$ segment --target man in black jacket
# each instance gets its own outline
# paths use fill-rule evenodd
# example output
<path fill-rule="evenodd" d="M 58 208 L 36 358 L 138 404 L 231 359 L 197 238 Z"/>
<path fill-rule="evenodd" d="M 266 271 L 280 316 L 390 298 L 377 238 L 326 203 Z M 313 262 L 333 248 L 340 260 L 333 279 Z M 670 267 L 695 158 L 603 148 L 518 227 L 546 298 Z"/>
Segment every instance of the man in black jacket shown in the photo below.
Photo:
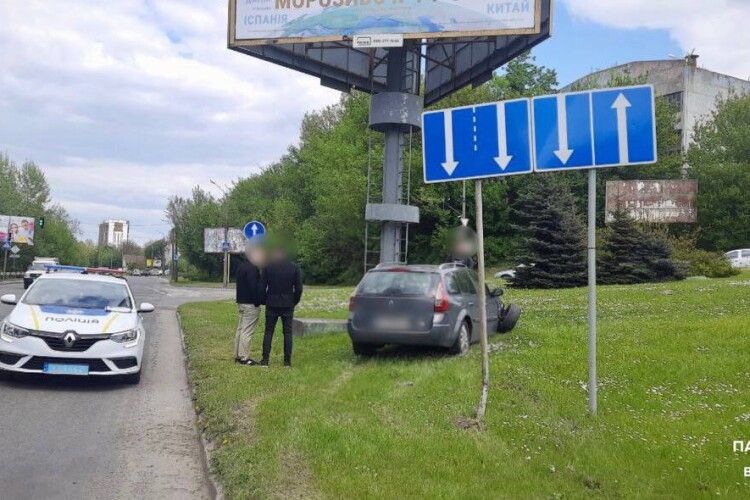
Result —
<path fill-rule="evenodd" d="M 235 340 L 235 362 L 247 365 L 254 365 L 258 363 L 250 358 L 250 343 L 257 326 L 260 314 L 260 308 L 264 301 L 265 286 L 260 266 L 264 264 L 263 250 L 259 248 L 251 248 L 246 252 L 247 260 L 240 265 L 236 275 L 236 300 L 239 311 L 239 320 Z"/>
<path fill-rule="evenodd" d="M 268 365 L 274 331 L 278 319 L 281 318 L 284 341 L 284 366 L 291 366 L 292 348 L 292 329 L 294 308 L 300 301 L 303 290 L 301 271 L 298 265 L 287 258 L 286 252 L 281 249 L 276 249 L 273 254 L 272 259 L 265 271 L 266 295 L 265 332 L 263 346 L 263 357 L 260 365 Z"/>

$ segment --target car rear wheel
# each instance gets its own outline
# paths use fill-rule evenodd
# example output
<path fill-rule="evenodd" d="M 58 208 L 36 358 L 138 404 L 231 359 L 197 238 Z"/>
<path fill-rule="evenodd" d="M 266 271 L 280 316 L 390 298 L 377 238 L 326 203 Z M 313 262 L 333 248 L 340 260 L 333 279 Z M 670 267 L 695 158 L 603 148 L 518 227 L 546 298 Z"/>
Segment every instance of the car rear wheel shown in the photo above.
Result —
<path fill-rule="evenodd" d="M 357 342 L 353 342 L 352 347 L 353 345 L 353 351 L 355 355 L 360 356 L 370 356 L 374 355 L 377 350 L 380 346 L 376 344 L 370 344 Z"/>
<path fill-rule="evenodd" d="M 501 333 L 506 333 L 511 331 L 515 326 L 521 314 L 521 308 L 516 304 L 510 304 L 504 309 L 502 313 L 499 321 L 497 330 Z"/>
<path fill-rule="evenodd" d="M 461 325 L 459 329 L 458 335 L 454 344 L 451 348 L 451 353 L 457 355 L 464 355 L 469 351 L 470 347 L 470 332 L 468 324 L 464 321 Z"/>
<path fill-rule="evenodd" d="M 138 371 L 138 372 L 126 375 L 123 377 L 124 381 L 128 384 L 136 385 L 139 384 L 141 377 L 141 370 Z"/>

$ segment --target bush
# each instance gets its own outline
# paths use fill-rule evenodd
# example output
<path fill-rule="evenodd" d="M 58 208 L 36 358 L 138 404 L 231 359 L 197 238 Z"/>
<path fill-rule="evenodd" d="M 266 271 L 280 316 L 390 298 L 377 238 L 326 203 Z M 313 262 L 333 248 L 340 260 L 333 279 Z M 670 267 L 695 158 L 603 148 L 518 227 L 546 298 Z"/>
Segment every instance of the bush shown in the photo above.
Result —
<path fill-rule="evenodd" d="M 703 250 L 695 247 L 695 239 L 691 238 L 675 238 L 672 242 L 674 250 L 674 257 L 680 261 L 684 262 L 689 276 L 703 276 L 714 278 L 730 277 L 739 274 L 739 270 L 732 267 L 730 263 L 722 253 Z"/>

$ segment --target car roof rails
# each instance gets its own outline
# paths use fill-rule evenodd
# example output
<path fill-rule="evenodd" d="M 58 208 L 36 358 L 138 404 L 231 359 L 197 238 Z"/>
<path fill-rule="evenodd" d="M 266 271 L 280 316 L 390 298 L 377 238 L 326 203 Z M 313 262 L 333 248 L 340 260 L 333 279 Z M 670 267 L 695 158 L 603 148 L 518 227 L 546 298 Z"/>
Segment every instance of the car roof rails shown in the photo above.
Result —
<path fill-rule="evenodd" d="M 389 262 L 387 263 L 380 263 L 376 265 L 373 269 L 382 269 L 387 267 L 396 266 L 404 266 L 408 265 L 403 263 L 397 262 Z"/>
<path fill-rule="evenodd" d="M 467 268 L 467 267 L 464 263 L 456 261 L 456 262 L 445 263 L 440 265 L 439 268 L 441 270 L 449 269 L 462 268 Z"/>

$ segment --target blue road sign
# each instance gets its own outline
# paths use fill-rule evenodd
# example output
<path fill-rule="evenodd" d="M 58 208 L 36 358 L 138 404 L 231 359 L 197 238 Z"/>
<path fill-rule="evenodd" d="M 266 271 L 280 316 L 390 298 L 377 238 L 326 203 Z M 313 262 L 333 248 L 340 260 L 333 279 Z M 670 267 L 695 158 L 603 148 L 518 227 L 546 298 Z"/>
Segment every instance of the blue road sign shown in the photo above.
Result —
<path fill-rule="evenodd" d="M 257 221 L 251 221 L 245 225 L 244 230 L 244 235 L 247 240 L 251 242 L 256 242 L 263 239 L 265 235 L 266 231 L 265 227 L 261 222 Z"/>
<path fill-rule="evenodd" d="M 533 99 L 533 113 L 535 171 L 545 171 L 582 169 L 653 163 L 657 160 L 655 131 L 654 98 L 652 85 L 597 90 L 537 97 Z"/>
<path fill-rule="evenodd" d="M 429 183 L 513 175 L 532 172 L 530 102 L 526 99 L 515 100 L 423 113 L 423 124 L 424 182 Z"/>

